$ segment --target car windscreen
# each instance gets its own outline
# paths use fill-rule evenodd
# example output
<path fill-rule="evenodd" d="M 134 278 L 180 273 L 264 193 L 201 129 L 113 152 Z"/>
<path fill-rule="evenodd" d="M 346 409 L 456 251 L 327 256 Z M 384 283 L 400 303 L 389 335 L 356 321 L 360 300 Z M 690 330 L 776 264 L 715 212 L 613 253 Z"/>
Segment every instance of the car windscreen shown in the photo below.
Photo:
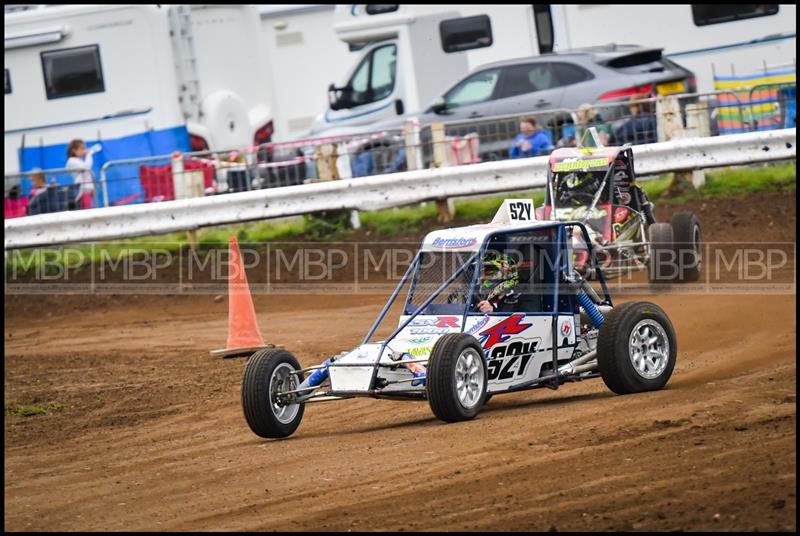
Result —
<path fill-rule="evenodd" d="M 559 173 L 555 173 L 553 177 L 553 190 L 557 207 L 569 207 L 590 206 L 602 183 L 607 170 L 600 171 Z M 598 201 L 599 205 L 610 203 L 610 189 L 607 182 Z"/>
<path fill-rule="evenodd" d="M 409 293 L 404 310 L 404 314 L 414 314 L 425 301 L 443 285 L 446 281 L 463 268 L 460 274 L 442 290 L 420 314 L 426 315 L 433 314 L 464 314 L 475 269 L 474 252 L 470 251 L 432 251 L 421 253 L 419 263 L 414 273 L 409 289 Z"/>

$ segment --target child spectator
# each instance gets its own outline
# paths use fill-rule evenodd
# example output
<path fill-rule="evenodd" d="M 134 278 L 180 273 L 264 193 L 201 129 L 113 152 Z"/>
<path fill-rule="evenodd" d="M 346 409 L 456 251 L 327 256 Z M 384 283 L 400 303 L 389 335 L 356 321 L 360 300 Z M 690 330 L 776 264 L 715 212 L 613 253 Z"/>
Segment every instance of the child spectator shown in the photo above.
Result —
<path fill-rule="evenodd" d="M 98 144 L 94 145 L 90 150 L 86 148 L 84 141 L 80 139 L 74 139 L 69 143 L 67 151 L 68 159 L 65 167 L 68 169 L 74 169 L 79 170 L 73 173 L 75 184 L 80 184 L 80 198 L 82 209 L 92 208 L 95 188 L 92 171 L 93 163 L 93 159 L 92 155 L 103 148 Z"/>

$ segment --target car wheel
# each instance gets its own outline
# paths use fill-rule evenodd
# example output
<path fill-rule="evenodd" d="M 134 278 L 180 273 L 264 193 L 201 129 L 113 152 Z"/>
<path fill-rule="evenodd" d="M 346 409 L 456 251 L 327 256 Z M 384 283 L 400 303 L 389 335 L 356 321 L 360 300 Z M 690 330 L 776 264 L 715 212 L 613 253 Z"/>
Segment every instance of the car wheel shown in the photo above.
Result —
<path fill-rule="evenodd" d="M 455 422 L 469 420 L 475 417 L 485 402 L 487 393 L 488 377 L 486 362 L 481 346 L 473 336 L 461 333 L 451 333 L 443 336 L 437 341 L 432 350 L 427 369 L 426 393 L 432 412 L 440 419 L 447 422 Z"/>
<path fill-rule="evenodd" d="M 665 312 L 658 306 L 649 302 L 630 302 L 614 308 L 607 315 L 598 335 L 597 352 L 598 367 L 603 380 L 610 390 L 618 394 L 625 394 L 662 389 L 669 379 L 675 366 L 677 351 L 677 343 L 674 329 Z"/>
<path fill-rule="evenodd" d="M 251 356 L 243 373 L 242 390 L 242 405 L 245 418 L 252 431 L 257 435 L 264 438 L 284 438 L 292 434 L 300 424 L 304 411 L 304 403 L 282 404 L 278 399 L 279 393 L 297 388 L 303 379 L 303 373 L 294 373 L 301 368 L 296 358 L 288 351 L 281 349 L 268 349 L 259 351 Z"/>
<path fill-rule="evenodd" d="M 696 281 L 700 278 L 702 270 L 702 233 L 698 218 L 692 212 L 680 212 L 673 215 L 671 222 L 673 230 L 674 244 L 678 267 L 677 281 L 690 282 Z"/>

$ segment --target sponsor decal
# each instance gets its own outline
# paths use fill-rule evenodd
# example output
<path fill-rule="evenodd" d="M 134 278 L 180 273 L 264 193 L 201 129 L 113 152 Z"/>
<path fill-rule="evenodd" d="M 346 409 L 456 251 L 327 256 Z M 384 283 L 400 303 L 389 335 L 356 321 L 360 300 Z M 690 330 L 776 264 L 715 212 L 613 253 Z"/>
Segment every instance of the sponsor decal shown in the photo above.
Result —
<path fill-rule="evenodd" d="M 432 350 L 432 346 L 425 346 L 427 347 L 413 348 L 409 349 L 407 354 L 411 354 L 412 358 L 419 358 L 424 356 L 429 355 Z"/>
<path fill-rule="evenodd" d="M 479 333 L 481 337 L 480 341 L 484 349 L 488 349 L 496 344 L 507 341 L 513 335 L 518 334 L 523 332 L 533 325 L 529 323 L 525 324 L 521 323 L 525 315 L 522 313 L 518 313 Z"/>
<path fill-rule="evenodd" d="M 566 336 L 570 333 L 571 329 L 570 325 L 568 321 L 564 321 L 563 320 L 562 325 L 560 330 L 562 334 Z"/>
<path fill-rule="evenodd" d="M 417 328 L 410 328 L 410 334 L 415 335 L 441 335 L 446 334 L 451 332 L 451 330 L 447 328 L 425 327 L 421 327 Z"/>
<path fill-rule="evenodd" d="M 598 207 L 591 211 L 589 211 L 589 207 L 581 206 L 582 207 L 568 208 L 558 208 L 558 217 L 561 219 L 575 219 L 579 220 L 586 219 L 596 219 L 606 217 L 608 213 L 607 209 Z"/>
<path fill-rule="evenodd" d="M 489 321 L 490 317 L 488 315 L 484 315 L 482 318 L 478 319 L 476 324 L 464 332 L 469 333 L 467 334 L 472 334 L 483 328 Z M 470 317 L 470 321 L 474 317 Z"/>
<path fill-rule="evenodd" d="M 434 247 L 451 248 L 462 248 L 474 246 L 477 242 L 477 238 L 467 238 L 463 237 L 457 238 L 444 238 L 438 237 L 433 240 L 432 244 Z"/>
<path fill-rule="evenodd" d="M 458 328 L 458 316 L 440 316 L 442 317 L 429 318 L 416 318 L 410 322 L 409 326 L 425 326 L 448 327 Z"/>
<path fill-rule="evenodd" d="M 459 328 L 459 317 L 455 316 L 443 316 L 431 318 L 417 318 L 411 321 L 409 325 L 411 335 L 430 335 L 445 334 Z"/>
<path fill-rule="evenodd" d="M 555 172 L 561 172 L 581 170 L 596 167 L 608 167 L 608 159 L 604 157 L 605 158 L 577 159 L 569 159 L 559 162 L 554 163 L 552 169 Z"/>
<path fill-rule="evenodd" d="M 408 340 L 409 344 L 418 345 L 422 345 L 428 342 L 433 338 L 429 336 L 426 337 L 421 337 L 410 339 Z"/>

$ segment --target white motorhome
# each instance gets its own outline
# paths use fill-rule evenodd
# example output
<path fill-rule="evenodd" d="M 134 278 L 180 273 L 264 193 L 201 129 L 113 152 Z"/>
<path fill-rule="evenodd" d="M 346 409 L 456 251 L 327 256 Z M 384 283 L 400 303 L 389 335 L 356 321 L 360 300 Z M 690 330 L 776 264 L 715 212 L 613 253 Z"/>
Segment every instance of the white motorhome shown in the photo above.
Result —
<path fill-rule="evenodd" d="M 330 107 L 314 121 L 312 133 L 332 128 L 364 125 L 418 110 L 427 105 L 449 85 L 478 65 L 498 59 L 538 54 L 541 47 L 536 38 L 534 6 L 504 5 L 337 5 L 334 14 L 335 33 L 358 54 L 354 65 L 336 82 L 329 85 Z"/>
<path fill-rule="evenodd" d="M 793 67 L 796 53 L 796 5 L 584 5 L 337 5 L 334 14 L 334 27 L 337 35 L 359 54 L 340 79 L 329 87 L 329 108 L 314 121 L 312 134 L 325 131 L 355 129 L 408 112 L 423 110 L 444 90 L 477 66 L 489 62 L 612 43 L 625 43 L 664 48 L 664 54 L 695 73 L 698 92 L 713 91 L 713 73 L 750 74 L 770 69 Z"/>
<path fill-rule="evenodd" d="M 353 54 L 346 43 L 339 39 L 333 28 L 334 4 L 318 4 L 314 5 L 258 5 L 271 69 L 272 93 L 274 101 L 274 122 L 275 130 L 273 141 L 287 141 L 307 134 L 317 114 L 324 110 L 326 102 L 324 90 L 328 83 L 340 75 L 352 61 Z"/>
<path fill-rule="evenodd" d="M 73 137 L 102 144 L 99 161 L 169 153 L 173 150 L 222 149 L 269 141 L 273 129 L 268 57 L 256 6 L 199 5 L 91 5 L 73 6 L 43 6 L 5 14 L 5 173 L 12 173 L 19 169 L 63 167 L 66 158 L 64 147 Z"/>

